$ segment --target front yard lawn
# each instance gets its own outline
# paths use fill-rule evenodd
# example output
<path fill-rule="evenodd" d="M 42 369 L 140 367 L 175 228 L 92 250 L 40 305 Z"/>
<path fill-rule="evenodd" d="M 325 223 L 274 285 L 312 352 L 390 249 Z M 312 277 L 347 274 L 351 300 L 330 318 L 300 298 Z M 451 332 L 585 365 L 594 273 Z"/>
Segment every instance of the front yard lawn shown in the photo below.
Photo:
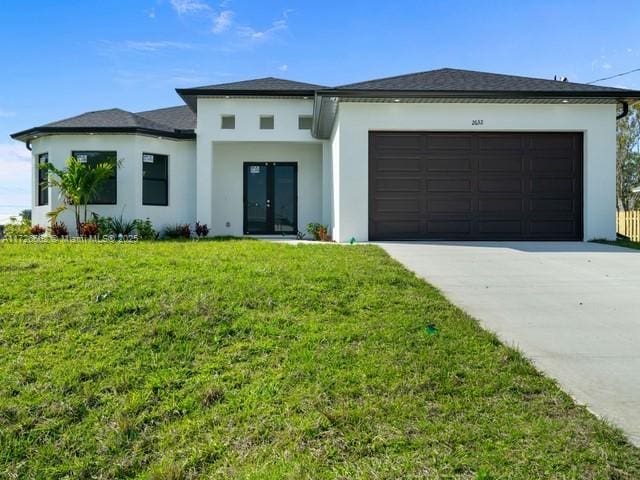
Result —
<path fill-rule="evenodd" d="M 373 246 L 289 245 L 247 240 L 243 241 L 30 245 L 0 244 L 0 478 L 247 478 L 256 479 L 391 478 L 533 479 L 537 478 L 640 479 L 640 454 L 618 431 L 592 416 L 539 373 L 517 353 L 505 347 L 434 290 Z"/>

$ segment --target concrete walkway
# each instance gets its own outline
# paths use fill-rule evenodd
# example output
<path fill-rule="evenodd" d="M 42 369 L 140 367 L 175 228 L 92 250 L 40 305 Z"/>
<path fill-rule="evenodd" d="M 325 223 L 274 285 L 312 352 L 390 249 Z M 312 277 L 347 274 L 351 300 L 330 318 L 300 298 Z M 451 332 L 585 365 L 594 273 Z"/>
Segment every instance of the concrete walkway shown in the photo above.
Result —
<path fill-rule="evenodd" d="M 394 258 L 438 288 L 453 302 L 480 321 L 485 328 L 496 333 L 505 343 L 517 347 L 540 369 L 558 381 L 563 389 L 598 415 L 621 427 L 635 445 L 640 446 L 640 251 L 592 243 L 528 242 L 437 242 L 429 243 L 387 242 L 379 244 Z"/>

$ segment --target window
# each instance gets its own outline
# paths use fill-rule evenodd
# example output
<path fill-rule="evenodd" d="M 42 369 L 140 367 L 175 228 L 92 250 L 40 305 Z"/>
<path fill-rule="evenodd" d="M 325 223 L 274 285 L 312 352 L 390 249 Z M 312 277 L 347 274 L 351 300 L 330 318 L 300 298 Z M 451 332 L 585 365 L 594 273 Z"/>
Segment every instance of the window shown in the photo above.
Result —
<path fill-rule="evenodd" d="M 39 155 L 37 165 L 38 169 L 37 176 L 38 185 L 37 189 L 38 193 L 38 206 L 48 205 L 48 187 L 47 183 L 48 177 L 48 171 L 42 167 L 42 165 L 48 163 L 48 153 L 44 153 Z"/>
<path fill-rule="evenodd" d="M 311 130 L 312 126 L 312 116 L 306 115 L 300 115 L 298 118 L 298 128 L 301 130 Z"/>
<path fill-rule="evenodd" d="M 235 115 L 222 115 L 221 118 L 221 128 L 224 129 L 235 129 Z"/>
<path fill-rule="evenodd" d="M 168 206 L 168 155 L 163 155 L 143 153 L 142 160 L 143 182 L 143 205 L 147 205 Z"/>
<path fill-rule="evenodd" d="M 264 116 L 260 116 L 260 129 L 274 129 L 274 116 L 272 115 L 262 115 Z"/>
<path fill-rule="evenodd" d="M 101 163 L 110 163 L 115 166 L 117 162 L 117 151 L 73 151 L 71 155 L 81 162 L 92 168 Z M 90 202 L 92 204 L 117 204 L 117 167 L 114 167 L 111 177 L 104 182 L 99 190 Z"/>

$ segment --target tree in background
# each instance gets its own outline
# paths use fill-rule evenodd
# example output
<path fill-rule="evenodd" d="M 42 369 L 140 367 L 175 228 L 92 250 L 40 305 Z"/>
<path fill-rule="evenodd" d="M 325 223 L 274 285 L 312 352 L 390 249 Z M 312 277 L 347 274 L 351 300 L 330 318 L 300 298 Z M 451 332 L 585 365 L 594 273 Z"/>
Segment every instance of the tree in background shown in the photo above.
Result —
<path fill-rule="evenodd" d="M 632 191 L 640 186 L 640 108 L 636 107 L 630 107 L 628 115 L 617 122 L 616 178 L 617 210 L 632 210 L 640 208 L 640 193 Z"/>
<path fill-rule="evenodd" d="M 32 213 L 31 209 L 25 209 L 21 211 L 20 210 L 19 216 L 23 218 L 24 219 L 31 221 L 32 219 Z"/>
<path fill-rule="evenodd" d="M 113 163 L 101 163 L 92 167 L 70 156 L 66 163 L 66 168 L 60 170 L 51 163 L 44 163 L 40 167 L 49 170 L 48 185 L 59 189 L 63 201 L 59 207 L 47 214 L 52 222 L 56 222 L 59 215 L 68 208 L 72 207 L 74 212 L 77 234 L 81 236 L 82 224 L 87 222 L 87 206 L 100 190 L 106 180 L 110 178 L 114 170 L 118 166 L 117 162 Z"/>

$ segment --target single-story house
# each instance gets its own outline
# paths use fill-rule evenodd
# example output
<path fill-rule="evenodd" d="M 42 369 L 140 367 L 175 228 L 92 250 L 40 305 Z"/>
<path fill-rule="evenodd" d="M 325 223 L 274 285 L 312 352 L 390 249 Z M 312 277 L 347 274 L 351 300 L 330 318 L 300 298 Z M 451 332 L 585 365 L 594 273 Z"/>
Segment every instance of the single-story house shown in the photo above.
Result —
<path fill-rule="evenodd" d="M 372 80 L 332 88 L 276 78 L 266 78 L 176 90 L 186 105 L 134 113 L 118 109 L 95 111 L 12 134 L 12 138 L 24 141 L 33 154 L 33 222 L 46 225 L 46 214 L 60 203 L 56 190 L 40 186 L 43 175 L 37 164 L 50 161 L 61 167 L 71 154 L 88 164 L 117 159 L 122 164 L 89 208 L 100 215 L 149 218 L 157 228 L 168 224 L 201 222 L 208 224 L 213 235 L 270 235 L 294 234 L 313 222 L 326 223 L 333 238 L 339 242 L 396 239 L 488 240 L 584 240 L 615 237 L 615 183 L 616 117 L 626 114 L 629 104 L 640 100 L 640 92 L 586 84 L 444 68 L 431 71 Z"/>

